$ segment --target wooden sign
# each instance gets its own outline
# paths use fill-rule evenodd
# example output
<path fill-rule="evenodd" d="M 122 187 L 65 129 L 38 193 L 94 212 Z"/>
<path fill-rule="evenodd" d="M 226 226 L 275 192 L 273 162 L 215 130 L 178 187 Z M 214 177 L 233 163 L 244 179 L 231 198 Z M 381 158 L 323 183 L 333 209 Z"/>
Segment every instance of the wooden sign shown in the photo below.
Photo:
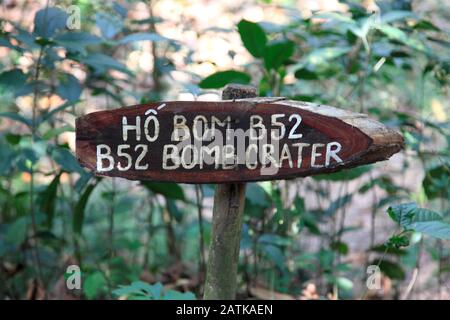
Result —
<path fill-rule="evenodd" d="M 403 138 L 396 132 L 362 114 L 358 114 L 327 106 L 287 100 L 280 98 L 256 98 L 233 101 L 209 102 L 187 102 L 179 101 L 154 103 L 92 113 L 76 119 L 76 153 L 79 162 L 97 175 L 114 176 L 135 180 L 168 181 L 190 183 L 216 183 L 286 179 L 336 171 L 387 159 L 403 147 Z"/>

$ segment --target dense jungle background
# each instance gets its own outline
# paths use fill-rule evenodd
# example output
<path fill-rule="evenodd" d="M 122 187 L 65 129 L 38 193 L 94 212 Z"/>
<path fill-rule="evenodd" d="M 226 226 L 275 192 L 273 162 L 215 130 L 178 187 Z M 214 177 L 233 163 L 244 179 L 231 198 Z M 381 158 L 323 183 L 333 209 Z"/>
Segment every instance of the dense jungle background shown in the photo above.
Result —
<path fill-rule="evenodd" d="M 202 297 L 208 246 L 214 185 L 190 185 L 128 181 L 123 179 L 95 177 L 79 165 L 74 155 L 74 118 L 89 112 L 160 100 L 220 100 L 220 88 L 230 82 L 256 85 L 261 96 L 281 96 L 362 112 L 403 133 L 406 148 L 386 162 L 331 174 L 294 180 L 248 184 L 239 265 L 238 297 L 245 299 L 450 299 L 450 148 L 450 1 L 433 1 L 241 0 L 69 1 L 34 1 L 2 0 L 0 10 L 0 299 L 198 299 Z M 82 289 L 66 288 L 72 265 L 81 267 Z"/>

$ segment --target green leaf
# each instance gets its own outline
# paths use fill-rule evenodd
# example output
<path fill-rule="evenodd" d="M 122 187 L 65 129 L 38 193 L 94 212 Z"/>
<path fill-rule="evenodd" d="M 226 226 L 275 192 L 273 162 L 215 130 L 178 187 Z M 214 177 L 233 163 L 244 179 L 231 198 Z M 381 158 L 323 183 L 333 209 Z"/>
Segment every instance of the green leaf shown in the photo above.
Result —
<path fill-rule="evenodd" d="M 60 106 L 50 111 L 43 114 L 38 118 L 37 123 L 40 124 L 50 119 L 51 119 L 51 117 L 59 112 L 63 111 L 73 105 L 73 103 L 67 102 Z"/>
<path fill-rule="evenodd" d="M 335 241 L 330 244 L 331 249 L 344 255 L 348 254 L 349 250 L 348 245 L 345 243 L 341 241 Z"/>
<path fill-rule="evenodd" d="M 176 200 L 185 200 L 185 196 L 183 190 L 180 186 L 180 185 L 176 183 L 164 182 L 166 183 L 152 182 L 141 182 L 147 189 L 155 193 L 160 194 L 168 198 Z"/>
<path fill-rule="evenodd" d="M 397 21 L 404 20 L 408 18 L 411 18 L 417 20 L 418 16 L 412 12 L 411 11 L 401 10 L 393 10 L 395 11 L 391 11 L 387 12 L 381 16 L 381 22 L 386 23 L 391 23 Z"/>
<path fill-rule="evenodd" d="M 387 260 L 382 260 L 380 264 L 379 265 L 381 271 L 388 277 L 395 280 L 404 280 L 405 278 L 405 272 L 402 267 L 398 264 L 394 262 Z M 377 261 L 374 261 L 370 264 L 377 265 Z"/>
<path fill-rule="evenodd" d="M 121 286 L 117 289 L 112 292 L 114 296 L 120 297 L 125 296 L 129 300 L 195 300 L 195 295 L 189 291 L 184 293 L 173 290 L 169 290 L 165 292 L 163 285 L 159 282 L 152 285 L 141 281 L 134 281 L 131 285 Z"/>
<path fill-rule="evenodd" d="M 317 80 L 319 79 L 319 75 L 315 72 L 310 70 L 306 67 L 302 67 L 302 68 L 296 70 L 295 72 L 295 76 L 297 79 L 306 80 Z"/>
<path fill-rule="evenodd" d="M 163 300 L 194 300 L 196 299 L 195 295 L 191 292 L 179 292 L 174 290 L 170 290 L 166 292 L 163 297 Z"/>
<path fill-rule="evenodd" d="M 264 61 L 266 69 L 270 70 L 271 68 L 276 70 L 282 65 L 291 57 L 294 52 L 295 43 L 289 40 L 287 41 L 279 42 L 267 45 L 266 49 L 264 52 Z"/>
<path fill-rule="evenodd" d="M 323 47 L 325 48 L 321 48 L 315 49 L 309 53 L 306 59 L 306 63 L 311 65 L 314 66 L 324 64 L 328 62 L 330 60 L 332 60 L 345 54 L 351 51 L 351 47 Z"/>
<path fill-rule="evenodd" d="M 330 203 L 329 207 L 325 210 L 324 215 L 328 216 L 332 216 L 333 215 L 341 208 L 347 205 L 352 200 L 353 194 L 347 194 L 343 196 L 338 198 Z"/>
<path fill-rule="evenodd" d="M 0 112 L 0 118 L 2 117 L 11 119 L 12 120 L 20 122 L 28 126 L 31 126 L 31 120 L 26 118 L 23 116 L 17 113 L 7 112 Z"/>
<path fill-rule="evenodd" d="M 392 248 L 396 248 L 405 247 L 409 246 L 409 238 L 403 235 L 395 235 L 390 237 L 386 244 L 387 247 Z"/>
<path fill-rule="evenodd" d="M 425 172 L 425 176 L 422 183 L 425 193 L 429 199 L 441 198 L 448 199 L 450 198 L 450 178 L 449 180 L 450 170 L 447 165 L 443 164 L 429 169 Z"/>
<path fill-rule="evenodd" d="M 51 128 L 43 134 L 42 138 L 45 140 L 48 140 L 58 136 L 63 133 L 66 132 L 73 132 L 76 130 L 70 125 L 64 125 L 64 126 L 53 128 Z"/>
<path fill-rule="evenodd" d="M 267 207 L 271 204 L 268 200 L 268 195 L 266 191 L 257 183 L 248 183 L 246 187 L 246 199 L 252 203 L 250 204 L 252 204 L 259 207 Z"/>
<path fill-rule="evenodd" d="M 5 88 L 6 90 L 10 90 L 15 91 L 21 87 L 24 86 L 27 79 L 27 76 L 22 70 L 18 69 L 10 69 L 12 70 L 3 71 L 0 75 L 0 88 Z"/>
<path fill-rule="evenodd" d="M 116 15 L 104 12 L 100 12 L 95 15 L 96 25 L 100 30 L 103 37 L 107 39 L 111 39 L 112 38 L 122 30 L 123 26 L 123 22 L 122 18 Z"/>
<path fill-rule="evenodd" d="M 321 19 L 328 19 L 337 21 L 351 25 L 356 25 L 356 21 L 354 20 L 350 17 L 340 13 L 334 12 L 320 12 L 318 13 L 313 15 L 314 18 Z"/>
<path fill-rule="evenodd" d="M 313 176 L 313 179 L 316 180 L 343 181 L 347 181 L 352 180 L 358 178 L 371 170 L 371 166 L 367 165 L 366 166 L 362 166 L 350 169 L 341 170 L 341 171 L 329 174 L 322 174 Z"/>
<path fill-rule="evenodd" d="M 84 171 L 78 162 L 75 157 L 70 151 L 69 149 L 60 147 L 55 147 L 53 150 L 52 154 L 52 158 L 61 166 L 61 169 L 69 173 L 73 172 L 77 172 L 80 173 Z"/>
<path fill-rule="evenodd" d="M 22 135 L 14 134 L 10 133 L 6 133 L 8 134 L 5 134 L 5 137 L 9 144 L 10 143 L 11 145 L 15 145 L 19 144 L 22 138 Z"/>
<path fill-rule="evenodd" d="M 278 268 L 282 270 L 285 269 L 285 258 L 282 251 L 276 246 L 272 245 L 268 244 L 270 245 L 263 245 L 262 249 L 265 254 Z"/>
<path fill-rule="evenodd" d="M 132 42 L 145 41 L 151 41 L 153 42 L 165 40 L 169 40 L 169 39 L 158 34 L 154 33 L 147 33 L 143 32 L 141 33 L 137 33 L 128 35 L 118 41 L 119 44 L 127 44 Z"/>
<path fill-rule="evenodd" d="M 72 75 L 68 74 L 64 74 L 62 79 L 61 79 L 59 84 L 56 89 L 56 93 L 62 98 L 67 100 L 68 102 L 72 104 L 78 100 L 81 94 L 82 90 L 81 84 L 80 83 L 78 79 Z"/>
<path fill-rule="evenodd" d="M 28 217 L 20 217 L 10 224 L 9 224 L 6 235 L 5 240 L 10 243 L 15 245 L 19 245 L 25 241 L 26 237 L 27 230 L 29 222 Z"/>
<path fill-rule="evenodd" d="M 258 238 L 258 242 L 262 244 L 269 244 L 279 246 L 289 246 L 291 243 L 290 239 L 286 238 L 276 234 L 263 234 Z"/>
<path fill-rule="evenodd" d="M 107 284 L 105 277 L 102 272 L 98 271 L 88 275 L 85 280 L 83 284 L 83 291 L 87 298 L 89 299 L 93 299 L 97 297 L 104 292 L 105 292 Z"/>
<path fill-rule="evenodd" d="M 99 53 L 95 53 L 89 55 L 85 57 L 79 57 L 80 62 L 84 63 L 88 65 L 95 70 L 100 73 L 104 73 L 108 70 L 111 69 L 119 71 L 129 75 L 133 75 L 131 71 L 127 69 L 125 65 L 119 62 L 113 58 L 107 55 Z"/>
<path fill-rule="evenodd" d="M 398 28 L 388 25 L 383 24 L 379 26 L 378 25 L 378 29 L 388 37 L 389 39 L 398 41 L 416 50 L 426 53 L 428 53 L 429 49 L 424 45 L 424 43 L 410 35 L 406 34 L 405 32 Z"/>
<path fill-rule="evenodd" d="M 96 36 L 86 32 L 68 32 L 57 35 L 53 40 L 58 44 L 64 47 L 70 51 L 74 51 L 84 53 L 86 53 L 85 47 L 89 45 L 95 45 L 101 43 L 102 39 Z"/>
<path fill-rule="evenodd" d="M 82 194 L 79 199 L 74 209 L 74 213 L 72 222 L 73 232 L 77 234 L 81 235 L 84 220 L 85 214 L 85 210 L 90 196 L 96 185 L 96 183 L 87 186 Z"/>
<path fill-rule="evenodd" d="M 342 290 L 348 291 L 352 289 L 353 288 L 353 284 L 352 280 L 349 279 L 344 277 L 337 277 L 335 280 L 336 285 Z"/>
<path fill-rule="evenodd" d="M 450 225 L 444 222 L 442 216 L 436 212 L 428 209 L 417 207 L 416 203 L 407 203 L 393 206 L 388 208 L 388 212 L 389 216 L 403 228 L 406 230 L 412 230 L 426 234 L 441 239 L 450 240 Z"/>
<path fill-rule="evenodd" d="M 429 21 L 425 20 L 421 20 L 419 21 L 412 27 L 416 30 L 428 30 L 440 32 L 441 30 L 441 29 Z"/>
<path fill-rule="evenodd" d="M 160 298 L 162 293 L 163 287 L 161 283 L 156 283 L 155 285 L 151 285 L 147 283 L 140 281 L 135 281 L 129 285 L 121 286 L 117 289 L 112 292 L 114 295 L 119 297 L 124 296 L 131 300 L 135 299 L 144 298 L 151 300 Z"/>
<path fill-rule="evenodd" d="M 34 33 L 38 36 L 45 38 L 49 38 L 53 36 L 57 31 L 65 28 L 68 17 L 67 13 L 59 8 L 53 7 L 49 7 L 40 10 L 36 13 L 34 21 Z"/>
<path fill-rule="evenodd" d="M 255 23 L 245 20 L 241 20 L 238 24 L 238 31 L 241 37 L 243 43 L 245 47 L 254 57 L 258 58 L 262 58 L 264 54 L 266 46 L 267 41 L 267 37 L 262 27 Z"/>
<path fill-rule="evenodd" d="M 55 204 L 57 197 L 57 190 L 60 179 L 60 174 L 55 176 L 55 177 L 47 187 L 40 195 L 40 212 L 44 213 L 47 217 L 46 224 L 49 229 L 52 227 L 55 208 Z"/>
<path fill-rule="evenodd" d="M 250 82 L 251 78 L 249 75 L 243 72 L 232 70 L 223 71 L 217 72 L 207 77 L 200 82 L 199 86 L 204 89 L 221 88 L 231 83 L 243 84 L 247 84 Z"/>

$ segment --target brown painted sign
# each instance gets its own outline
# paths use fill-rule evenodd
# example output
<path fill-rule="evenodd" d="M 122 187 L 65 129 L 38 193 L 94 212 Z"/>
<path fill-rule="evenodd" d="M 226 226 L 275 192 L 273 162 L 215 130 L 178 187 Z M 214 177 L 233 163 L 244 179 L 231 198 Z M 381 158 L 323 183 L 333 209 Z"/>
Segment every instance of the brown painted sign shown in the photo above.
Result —
<path fill-rule="evenodd" d="M 181 101 L 154 103 L 92 113 L 76 119 L 76 152 L 79 163 L 99 175 L 114 176 L 137 180 L 169 181 L 191 183 L 216 183 L 284 179 L 329 172 L 386 159 L 403 147 L 403 140 L 400 135 L 365 116 L 330 107 L 278 99 L 265 99 L 257 98 L 234 101 L 212 102 L 185 102 Z"/>

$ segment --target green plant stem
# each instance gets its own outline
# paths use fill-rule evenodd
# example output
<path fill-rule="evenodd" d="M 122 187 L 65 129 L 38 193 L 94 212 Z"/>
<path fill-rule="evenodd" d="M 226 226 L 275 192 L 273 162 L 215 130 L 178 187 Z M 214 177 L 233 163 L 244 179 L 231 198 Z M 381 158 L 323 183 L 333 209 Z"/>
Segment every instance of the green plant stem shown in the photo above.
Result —
<path fill-rule="evenodd" d="M 109 255 L 111 258 L 115 256 L 114 249 L 114 215 L 115 211 L 116 189 L 116 180 L 113 176 L 112 180 L 112 184 L 111 197 L 109 204 L 109 224 L 108 233 L 109 251 Z"/>
<path fill-rule="evenodd" d="M 33 246 L 34 255 L 37 272 L 36 276 L 39 283 L 39 285 L 45 286 L 43 279 L 42 267 L 41 262 L 39 251 L 37 245 L 37 228 L 36 215 L 34 203 L 34 168 L 32 163 L 30 170 L 29 198 L 29 204 L 30 210 L 32 231 L 35 242 Z M 38 105 L 38 88 L 37 83 L 39 79 L 42 56 L 43 56 L 44 47 L 40 46 L 34 77 L 34 87 L 33 100 L 32 111 L 31 134 L 31 148 L 34 149 L 34 145 L 36 136 L 36 120 Z M 45 298 L 47 298 L 47 290 L 44 290 Z M 47 12 L 48 4 L 47 2 L 46 12 Z"/>

